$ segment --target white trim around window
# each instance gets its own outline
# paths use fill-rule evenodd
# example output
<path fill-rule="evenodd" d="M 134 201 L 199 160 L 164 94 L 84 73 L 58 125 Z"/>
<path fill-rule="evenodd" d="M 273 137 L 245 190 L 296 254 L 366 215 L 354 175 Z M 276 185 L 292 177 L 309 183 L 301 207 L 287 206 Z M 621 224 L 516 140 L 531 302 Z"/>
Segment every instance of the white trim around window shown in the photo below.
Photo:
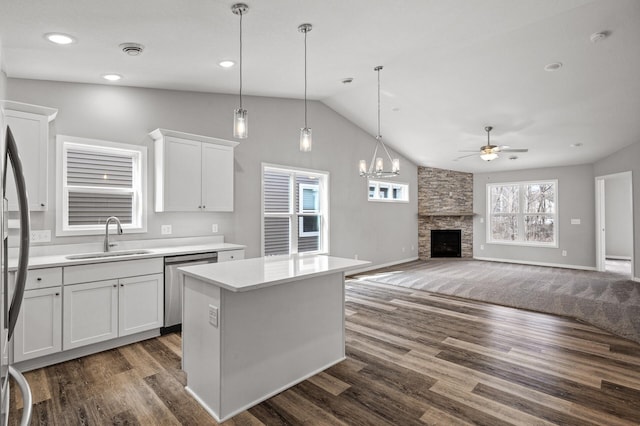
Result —
<path fill-rule="evenodd" d="M 371 180 L 370 178 L 367 185 L 367 195 L 368 201 L 376 202 L 409 203 L 409 183 L 403 182 L 398 182 Z"/>
<path fill-rule="evenodd" d="M 558 204 L 558 179 L 517 182 L 505 182 L 487 183 L 486 188 L 487 217 L 486 226 L 486 243 L 491 244 L 498 244 L 552 248 L 558 248 L 559 223 Z M 547 204 L 546 211 L 527 211 L 527 201 L 526 194 L 527 188 L 544 186 L 551 185 L 553 189 L 553 197 L 544 199 Z M 533 216 L 540 218 L 552 225 L 552 232 L 546 234 L 550 241 L 537 241 L 528 239 L 526 233 L 528 218 Z M 512 191 L 505 191 L 513 195 L 513 200 L 502 203 L 511 207 L 493 208 L 492 189 L 511 187 Z M 498 218 L 505 219 L 504 223 L 510 222 L 511 239 L 495 239 L 493 225 Z"/>
<path fill-rule="evenodd" d="M 70 200 L 82 196 L 94 196 L 98 199 L 112 200 L 120 198 L 124 200 L 123 207 L 118 207 L 128 219 L 122 221 L 122 227 L 125 233 L 140 233 L 147 232 L 147 148 L 143 146 L 62 135 L 57 135 L 56 142 L 56 236 L 91 235 L 105 234 L 105 226 L 101 219 L 113 214 L 107 208 L 102 215 L 94 206 L 88 214 L 87 223 L 70 221 L 70 204 Z M 101 184 L 95 177 L 100 161 L 109 170 L 114 171 L 111 177 L 105 172 L 104 179 L 115 183 Z M 106 160 L 109 156 L 127 163 L 124 167 Z M 78 158 L 74 161 L 81 166 L 69 167 L 70 153 Z M 123 177 L 117 177 L 120 168 L 124 168 Z M 87 175 L 84 177 L 84 165 L 82 161 L 86 161 Z M 73 169 L 81 169 L 82 173 L 75 171 Z"/>

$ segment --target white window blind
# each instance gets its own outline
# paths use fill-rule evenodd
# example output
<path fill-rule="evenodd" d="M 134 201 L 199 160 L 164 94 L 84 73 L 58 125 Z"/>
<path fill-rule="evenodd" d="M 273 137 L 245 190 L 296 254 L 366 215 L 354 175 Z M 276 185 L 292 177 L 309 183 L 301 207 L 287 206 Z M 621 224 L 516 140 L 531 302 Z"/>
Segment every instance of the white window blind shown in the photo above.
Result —
<path fill-rule="evenodd" d="M 58 135 L 58 168 L 59 172 L 57 201 L 59 213 L 56 228 L 57 235 L 77 235 L 104 233 L 104 225 L 108 217 L 115 216 L 119 218 L 126 232 L 146 232 L 146 147 Z"/>
<path fill-rule="evenodd" d="M 69 192 L 68 214 L 70 226 L 81 225 L 95 225 L 104 224 L 107 218 L 111 216 L 117 216 L 123 224 L 132 224 L 132 217 L 134 192 L 133 171 L 133 158 L 131 154 L 127 155 L 83 150 L 76 148 L 68 148 L 67 153 L 67 185 Z M 86 192 L 84 188 L 122 189 L 118 192 Z"/>

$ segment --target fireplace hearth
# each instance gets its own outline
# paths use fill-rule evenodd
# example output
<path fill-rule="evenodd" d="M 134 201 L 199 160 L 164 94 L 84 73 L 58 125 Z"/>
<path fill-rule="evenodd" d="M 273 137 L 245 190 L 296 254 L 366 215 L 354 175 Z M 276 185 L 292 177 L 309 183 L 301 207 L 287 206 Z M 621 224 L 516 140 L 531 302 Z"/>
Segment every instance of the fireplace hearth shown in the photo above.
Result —
<path fill-rule="evenodd" d="M 456 257 L 462 257 L 461 230 L 431 230 L 431 258 Z"/>

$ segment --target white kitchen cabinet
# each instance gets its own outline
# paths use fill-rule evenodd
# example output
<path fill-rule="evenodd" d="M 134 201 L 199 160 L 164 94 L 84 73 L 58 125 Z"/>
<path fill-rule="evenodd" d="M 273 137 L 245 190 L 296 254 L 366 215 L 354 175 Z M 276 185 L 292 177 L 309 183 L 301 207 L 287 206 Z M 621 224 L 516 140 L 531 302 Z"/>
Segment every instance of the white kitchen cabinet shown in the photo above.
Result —
<path fill-rule="evenodd" d="M 162 327 L 164 298 L 163 258 L 144 259 L 64 267 L 63 349 L 67 350 L 87 345 Z"/>
<path fill-rule="evenodd" d="M 14 353 L 14 363 L 62 351 L 62 290 L 60 286 L 25 291 L 21 309 L 17 321 L 13 337 Z"/>
<path fill-rule="evenodd" d="M 245 255 L 245 250 L 243 249 L 239 249 L 237 250 L 232 250 L 222 251 L 218 252 L 218 260 L 217 258 L 218 263 L 223 262 L 237 260 L 244 259 Z"/>
<path fill-rule="evenodd" d="M 63 349 L 66 350 L 111 339 L 118 337 L 118 280 L 109 280 L 64 286 L 63 339 Z"/>
<path fill-rule="evenodd" d="M 137 277 L 127 278 L 119 280 L 118 305 L 118 335 L 120 337 L 144 331 L 162 327 L 163 325 L 164 305 L 164 278 L 163 274 L 156 274 Z"/>
<path fill-rule="evenodd" d="M 48 193 L 47 189 L 49 141 L 49 123 L 54 120 L 57 114 L 57 109 L 9 101 L 2 101 L 0 105 L 3 109 L 6 124 L 10 126 L 20 153 L 21 162 L 23 166 L 29 201 L 29 210 L 34 211 L 46 211 L 48 207 Z M 7 187 L 8 211 L 18 211 L 17 198 L 14 179 L 12 173 L 7 173 Z"/>
<path fill-rule="evenodd" d="M 239 143 L 221 139 L 163 129 L 157 129 L 149 134 L 155 142 L 155 212 L 183 211 L 203 211 L 218 212 L 233 211 L 234 148 Z"/>

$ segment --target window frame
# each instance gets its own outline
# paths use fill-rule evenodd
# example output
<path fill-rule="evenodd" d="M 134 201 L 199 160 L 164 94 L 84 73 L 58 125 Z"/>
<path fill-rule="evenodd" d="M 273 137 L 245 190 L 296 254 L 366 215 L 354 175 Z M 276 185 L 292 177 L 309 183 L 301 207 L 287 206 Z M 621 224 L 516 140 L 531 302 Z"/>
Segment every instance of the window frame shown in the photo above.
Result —
<path fill-rule="evenodd" d="M 559 248 L 559 207 L 558 200 L 559 188 L 557 179 L 544 179 L 542 180 L 534 180 L 514 182 L 494 182 L 486 184 L 486 243 L 491 244 L 532 247 L 549 248 Z M 554 209 L 554 213 L 533 213 L 523 212 L 525 204 L 525 187 L 532 185 L 543 185 L 546 184 L 552 184 L 554 188 L 554 197 L 553 201 Z M 524 240 L 524 234 L 525 230 L 524 221 L 524 217 L 533 215 L 543 215 L 553 217 L 553 242 L 542 242 L 528 241 Z M 514 213 L 506 213 L 492 214 L 491 188 L 499 186 L 519 186 L 518 203 L 518 212 Z M 518 224 L 518 239 L 514 240 L 499 240 L 493 239 L 492 225 L 494 216 L 515 216 Z"/>
<path fill-rule="evenodd" d="M 408 182 L 389 181 L 385 180 L 368 179 L 366 188 L 367 200 L 371 202 L 396 203 L 410 203 L 409 194 L 409 190 L 410 186 Z M 393 194 L 394 189 L 398 189 L 400 187 L 404 190 L 405 198 L 383 198 L 379 197 L 381 185 L 388 185 L 388 194 Z M 370 188 L 373 184 L 375 186 L 373 198 L 370 194 Z"/>
<path fill-rule="evenodd" d="M 66 184 L 67 170 L 66 153 L 69 147 L 79 147 L 87 151 L 95 151 L 125 153 L 133 157 L 132 189 L 126 188 L 111 188 L 87 187 L 83 192 L 118 194 L 133 193 L 132 208 L 132 224 L 122 224 L 123 230 L 127 233 L 147 233 L 147 207 L 148 202 L 147 181 L 147 147 L 145 146 L 63 135 L 57 135 L 56 140 L 56 236 L 100 235 L 105 233 L 105 224 L 91 225 L 69 225 L 69 214 L 68 207 L 70 190 Z"/>
<path fill-rule="evenodd" d="M 330 222 L 329 215 L 330 210 L 329 201 L 330 174 L 326 171 L 293 167 L 266 163 L 262 163 L 261 172 L 261 209 L 261 255 L 265 257 L 265 217 L 289 218 L 289 254 L 310 255 L 329 253 L 329 226 Z M 265 170 L 272 171 L 289 175 L 289 209 L 288 213 L 278 212 L 265 212 L 265 205 L 264 176 Z M 317 212 L 304 212 L 302 197 L 299 197 L 298 203 L 295 202 L 295 193 L 304 187 L 313 185 L 301 183 L 296 186 L 296 175 L 314 176 L 318 178 L 319 196 L 319 208 Z M 298 237 L 318 236 L 320 241 L 320 249 L 315 251 L 298 252 Z M 301 223 L 304 216 L 321 216 L 319 231 L 309 232 L 300 234 Z"/>

